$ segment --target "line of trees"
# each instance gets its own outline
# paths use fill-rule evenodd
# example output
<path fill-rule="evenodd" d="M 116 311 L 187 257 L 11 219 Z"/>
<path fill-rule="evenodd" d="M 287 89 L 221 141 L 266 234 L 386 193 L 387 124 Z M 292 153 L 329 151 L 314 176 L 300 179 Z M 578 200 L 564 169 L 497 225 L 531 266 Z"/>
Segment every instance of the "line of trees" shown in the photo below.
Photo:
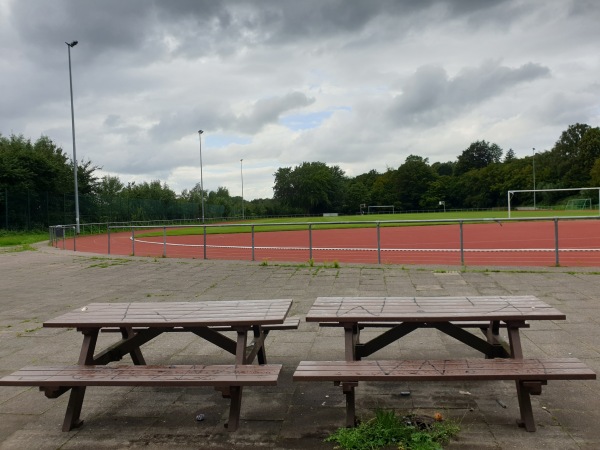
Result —
<path fill-rule="evenodd" d="M 474 142 L 461 152 L 454 161 L 429 163 L 429 159 L 416 155 L 409 155 L 403 164 L 396 168 L 388 168 L 383 174 L 373 170 L 353 178 L 346 176 L 339 166 L 329 166 L 320 162 L 305 162 L 295 167 L 279 168 L 275 174 L 274 198 L 284 205 L 309 214 L 336 212 L 351 214 L 359 212 L 360 205 L 394 205 L 396 211 L 431 210 L 439 209 L 440 201 L 444 201 L 446 207 L 459 209 L 507 207 L 507 190 L 533 189 L 533 166 L 535 157 L 536 189 L 556 189 L 600 186 L 600 128 L 582 124 L 574 124 L 562 133 L 552 149 L 518 159 L 511 148 L 506 153 L 496 144 L 483 140 Z M 538 196 L 541 204 L 554 205 L 568 194 L 557 192 Z M 523 197 L 514 199 L 516 203 L 530 200 Z"/>
<path fill-rule="evenodd" d="M 249 218 L 269 216 L 334 212 L 345 214 L 359 213 L 361 205 L 394 205 L 396 211 L 429 210 L 439 209 L 442 200 L 448 209 L 507 207 L 506 191 L 533 188 L 533 166 L 535 157 L 536 189 L 553 189 L 600 186 L 600 128 L 577 123 L 564 130 L 552 148 L 518 159 L 512 149 L 505 152 L 496 144 L 482 140 L 474 142 L 461 152 L 454 161 L 430 163 L 428 158 L 410 154 L 398 168 L 388 168 L 383 174 L 374 170 L 349 178 L 338 165 L 330 166 L 322 162 L 304 162 L 298 166 L 279 168 L 274 175 L 273 198 L 244 201 L 244 215 Z M 0 137 L 0 228 L 37 228 L 74 221 L 73 163 L 66 153 L 44 135 L 34 142 L 22 136 Z M 106 176 L 100 179 L 95 175 L 98 168 L 90 160 L 78 163 L 78 185 L 82 223 L 115 221 L 200 218 L 202 193 L 199 184 L 178 194 L 159 180 L 139 183 L 124 183 L 118 177 Z M 241 216 L 242 198 L 237 196 L 232 197 L 226 187 L 220 187 L 215 191 L 205 191 L 205 218 L 228 218 Z M 538 197 L 538 204 L 554 204 L 569 194 L 554 193 Z"/>

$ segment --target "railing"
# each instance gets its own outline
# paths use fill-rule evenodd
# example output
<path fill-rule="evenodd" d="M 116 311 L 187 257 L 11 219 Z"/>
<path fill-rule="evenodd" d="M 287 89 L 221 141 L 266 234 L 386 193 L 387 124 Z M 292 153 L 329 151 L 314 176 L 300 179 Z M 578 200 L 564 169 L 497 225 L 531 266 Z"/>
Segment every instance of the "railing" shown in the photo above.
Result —
<path fill-rule="evenodd" d="M 373 240 L 374 248 L 377 254 L 377 263 L 382 264 L 382 251 L 399 250 L 390 248 L 383 248 L 381 238 L 381 228 L 411 225 L 457 225 L 459 237 L 459 249 L 422 249 L 418 251 L 460 251 L 460 264 L 465 265 L 465 239 L 464 225 L 478 223 L 545 222 L 553 222 L 554 244 L 553 249 L 530 249 L 524 248 L 519 251 L 554 251 L 554 262 L 557 267 L 560 263 L 559 226 L 560 221 L 600 220 L 598 216 L 568 216 L 563 217 L 528 218 L 454 219 L 366 221 L 307 222 L 267 223 L 256 223 L 176 225 L 165 225 L 101 224 L 107 234 L 107 253 L 111 255 L 111 234 L 118 230 L 130 230 L 131 255 L 136 256 L 136 241 L 140 242 L 139 237 L 140 232 L 151 230 L 162 229 L 162 257 L 168 257 L 168 245 L 167 238 L 169 229 L 193 228 L 202 230 L 202 259 L 208 259 L 207 248 L 214 247 L 207 244 L 207 236 L 210 230 L 222 230 L 234 227 L 244 229 L 251 235 L 251 246 L 243 246 L 238 248 L 249 248 L 251 252 L 251 260 L 256 261 L 255 254 L 257 249 L 255 242 L 255 236 L 256 230 L 262 227 L 272 227 L 285 228 L 289 230 L 307 230 L 308 247 L 294 247 L 294 250 L 300 250 L 307 251 L 308 260 L 313 260 L 313 253 L 316 249 L 313 245 L 313 232 L 317 229 L 346 228 L 350 226 L 358 228 L 375 228 L 376 232 Z M 50 228 L 50 234 L 53 245 L 59 246 L 61 241 L 64 250 L 67 238 L 73 239 L 73 251 L 77 248 L 77 236 L 74 225 L 61 225 Z M 368 250 L 362 249 L 338 248 L 337 250 Z M 600 235 L 597 248 L 591 249 L 600 251 Z"/>

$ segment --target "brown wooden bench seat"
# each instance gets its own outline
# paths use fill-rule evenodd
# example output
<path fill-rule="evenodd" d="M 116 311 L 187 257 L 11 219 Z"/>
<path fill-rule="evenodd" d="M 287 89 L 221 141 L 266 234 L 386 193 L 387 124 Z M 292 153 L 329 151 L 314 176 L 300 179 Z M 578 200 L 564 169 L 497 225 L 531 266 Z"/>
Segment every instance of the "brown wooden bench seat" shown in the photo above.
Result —
<path fill-rule="evenodd" d="M 0 379 L 0 385 L 11 386 L 38 386 L 48 398 L 56 398 L 71 388 L 71 394 L 62 431 L 68 431 L 84 423 L 79 418 L 86 386 L 112 386 L 187 387 L 211 386 L 222 393 L 223 397 L 231 398 L 229 420 L 226 426 L 230 431 L 235 431 L 239 424 L 242 393 L 243 386 L 277 385 L 282 365 L 166 365 L 156 366 L 137 365 L 133 366 L 50 366 L 26 367 Z"/>
<path fill-rule="evenodd" d="M 453 381 L 476 380 L 516 380 L 521 419 L 518 423 L 529 431 L 535 431 L 535 424 L 529 395 L 541 395 L 541 387 L 549 380 L 574 380 L 595 379 L 597 374 L 576 358 L 557 358 L 555 359 L 513 359 L 439 360 L 414 360 L 380 361 L 373 360 L 351 361 L 301 361 L 293 376 L 293 381 L 331 381 L 342 385 L 346 398 L 346 426 L 355 426 L 355 406 L 354 389 L 360 381 Z"/>

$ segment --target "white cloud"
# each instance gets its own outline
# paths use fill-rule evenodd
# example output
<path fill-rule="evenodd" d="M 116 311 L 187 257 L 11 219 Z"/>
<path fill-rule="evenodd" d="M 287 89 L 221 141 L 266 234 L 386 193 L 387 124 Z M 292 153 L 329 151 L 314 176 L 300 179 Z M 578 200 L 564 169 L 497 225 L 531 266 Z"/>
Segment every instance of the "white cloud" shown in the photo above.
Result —
<path fill-rule="evenodd" d="M 428 157 L 430 162 L 454 160 L 473 140 L 485 139 L 524 156 L 533 148 L 550 148 L 563 130 L 576 121 L 598 126 L 600 115 L 597 44 L 600 39 L 600 4 L 593 1 L 460 0 L 419 2 L 386 0 L 363 2 L 308 0 L 215 1 L 85 0 L 0 0 L 0 63 L 3 97 L 0 113 L 0 134 L 23 134 L 34 139 L 45 133 L 70 155 L 72 151 L 66 40 L 80 41 L 72 50 L 78 157 L 102 167 L 102 172 L 118 176 L 124 182 L 162 180 L 178 192 L 199 182 L 198 129 L 203 129 L 204 184 L 209 190 L 226 185 L 234 196 L 241 191 L 239 159 L 244 158 L 244 192 L 246 199 L 272 196 L 273 174 L 278 168 L 315 160 L 338 165 L 350 175 L 400 166 L 410 153 Z"/>

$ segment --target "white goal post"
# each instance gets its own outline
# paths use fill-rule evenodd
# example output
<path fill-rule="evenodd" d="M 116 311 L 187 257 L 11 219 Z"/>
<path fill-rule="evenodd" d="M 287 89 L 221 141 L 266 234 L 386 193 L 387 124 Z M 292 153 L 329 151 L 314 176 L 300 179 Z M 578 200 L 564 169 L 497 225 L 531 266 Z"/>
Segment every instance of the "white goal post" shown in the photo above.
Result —
<path fill-rule="evenodd" d="M 381 210 L 386 209 L 389 214 L 390 208 L 391 210 L 391 214 L 395 214 L 395 209 L 394 205 L 369 205 L 368 208 L 368 214 L 369 214 L 373 213 L 370 211 L 375 210 Z"/>
<path fill-rule="evenodd" d="M 512 217 L 511 216 L 511 199 L 514 193 L 523 193 L 528 192 L 534 194 L 538 192 L 547 192 L 570 191 L 578 191 L 591 190 L 598 191 L 598 198 L 599 216 L 600 214 L 600 187 L 589 187 L 587 188 L 572 188 L 550 189 L 523 190 L 509 190 L 507 196 L 508 194 L 508 218 Z"/>

